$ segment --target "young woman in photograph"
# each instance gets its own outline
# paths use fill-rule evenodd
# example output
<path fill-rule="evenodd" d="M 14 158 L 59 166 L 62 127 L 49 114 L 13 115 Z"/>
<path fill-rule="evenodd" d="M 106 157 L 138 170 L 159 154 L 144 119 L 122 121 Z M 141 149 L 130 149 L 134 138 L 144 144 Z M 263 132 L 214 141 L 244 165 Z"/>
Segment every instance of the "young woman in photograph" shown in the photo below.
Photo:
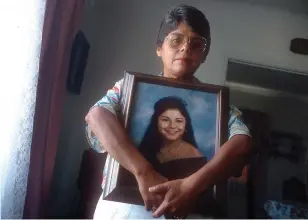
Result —
<path fill-rule="evenodd" d="M 142 154 L 151 164 L 158 173 L 170 180 L 182 179 L 187 177 L 198 171 L 201 167 L 205 165 L 207 161 L 206 157 L 199 151 L 194 135 L 194 131 L 192 125 L 191 118 L 187 110 L 186 103 L 180 98 L 172 96 L 173 97 L 165 97 L 156 102 L 154 106 L 154 112 L 151 118 L 149 125 L 139 146 L 139 150 Z M 209 214 L 208 203 L 213 201 L 211 195 L 213 192 L 210 188 L 207 192 L 203 192 L 197 197 L 195 202 L 191 202 L 188 208 L 195 213 L 202 214 Z M 182 217 L 186 214 L 181 214 Z M 208 213 L 203 213 L 207 211 Z"/>
<path fill-rule="evenodd" d="M 142 154 L 151 164 L 155 170 L 170 180 L 187 177 L 197 171 L 200 167 L 200 165 L 193 169 L 197 164 L 193 161 L 199 161 L 203 166 L 206 162 L 206 159 L 199 150 L 196 142 L 190 116 L 187 110 L 185 101 L 177 97 L 165 97 L 156 102 L 154 106 L 154 112 L 151 118 L 149 125 L 139 146 L 139 150 Z M 173 171 L 174 167 L 180 168 Z M 167 165 L 171 165 L 169 169 Z"/>

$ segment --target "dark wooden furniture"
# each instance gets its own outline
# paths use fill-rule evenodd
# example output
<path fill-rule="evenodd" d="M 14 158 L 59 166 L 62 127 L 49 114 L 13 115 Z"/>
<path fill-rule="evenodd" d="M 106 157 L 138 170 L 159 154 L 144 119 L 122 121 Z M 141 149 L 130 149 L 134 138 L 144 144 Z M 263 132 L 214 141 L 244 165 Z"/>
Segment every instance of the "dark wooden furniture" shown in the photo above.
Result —
<path fill-rule="evenodd" d="M 263 204 L 266 199 L 267 191 L 266 193 L 267 185 L 267 152 L 269 147 L 270 119 L 265 113 L 258 111 L 248 109 L 240 108 L 243 114 L 243 120 L 250 130 L 252 137 L 252 141 L 253 151 L 250 159 L 248 163 L 244 168 L 239 176 L 230 178 L 229 180 L 228 195 L 229 202 L 228 203 L 230 207 L 227 209 L 229 210 L 228 217 L 235 218 L 258 218 L 266 217 L 264 211 L 262 210 Z"/>
<path fill-rule="evenodd" d="M 84 151 L 82 158 L 78 180 L 78 187 L 80 191 L 80 200 L 78 214 L 77 218 L 88 219 L 92 219 L 98 200 L 102 193 L 102 187 L 101 187 L 103 176 L 103 171 L 107 154 L 100 154 L 91 149 L 89 149 Z"/>
<path fill-rule="evenodd" d="M 306 192 L 306 185 L 297 178 L 295 177 L 291 177 L 291 178 L 283 182 L 283 200 L 286 201 L 292 201 L 302 203 L 302 204 L 307 203 Z"/>
<path fill-rule="evenodd" d="M 269 141 L 270 129 L 270 120 L 269 116 L 264 113 L 260 111 L 253 110 L 247 109 L 240 109 L 243 114 L 243 120 L 250 130 L 252 138 L 253 153 L 249 163 L 246 167 L 246 172 L 247 192 L 246 196 L 247 206 L 247 218 L 254 218 L 263 217 L 262 207 L 265 200 L 267 196 L 267 154 L 270 143 Z"/>

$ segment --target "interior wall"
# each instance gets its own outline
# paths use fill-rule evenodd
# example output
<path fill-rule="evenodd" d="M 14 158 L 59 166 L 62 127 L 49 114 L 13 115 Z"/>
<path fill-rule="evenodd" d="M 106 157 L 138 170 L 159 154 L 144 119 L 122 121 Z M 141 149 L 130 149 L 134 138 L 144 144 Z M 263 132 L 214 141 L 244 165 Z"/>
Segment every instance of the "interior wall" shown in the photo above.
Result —
<path fill-rule="evenodd" d="M 307 57 L 293 54 L 288 50 L 290 40 L 295 37 L 303 37 L 308 35 L 308 29 L 302 28 L 308 25 L 308 16 L 301 14 L 295 14 L 281 8 L 277 9 L 271 6 L 251 4 L 247 4 L 243 1 L 183 0 L 150 1 L 132 0 L 128 1 L 120 0 L 93 1 L 93 7 L 86 7 L 82 22 L 82 27 L 91 45 L 90 54 L 83 84 L 81 95 L 77 96 L 68 93 L 63 111 L 63 120 L 52 190 L 51 209 L 54 216 L 67 216 L 75 207 L 77 187 L 76 182 L 83 151 L 89 147 L 84 136 L 84 117 L 89 109 L 99 98 L 103 96 L 108 88 L 123 76 L 123 70 L 130 70 L 157 74 L 161 67 L 155 52 L 156 48 L 155 43 L 160 21 L 162 17 L 170 6 L 185 3 L 198 7 L 205 13 L 210 22 L 212 35 L 212 47 L 206 62 L 200 68 L 196 74 L 201 80 L 210 83 L 224 85 L 228 58 L 250 61 L 256 63 L 307 72 L 308 68 Z"/>

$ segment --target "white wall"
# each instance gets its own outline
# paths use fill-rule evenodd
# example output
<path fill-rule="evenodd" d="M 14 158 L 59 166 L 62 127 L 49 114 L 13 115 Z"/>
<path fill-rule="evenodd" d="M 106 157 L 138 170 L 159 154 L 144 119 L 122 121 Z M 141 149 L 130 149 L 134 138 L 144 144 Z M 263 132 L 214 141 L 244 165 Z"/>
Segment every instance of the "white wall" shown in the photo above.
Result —
<path fill-rule="evenodd" d="M 281 9 L 276 9 L 272 6 L 264 6 L 251 5 L 235 1 L 188 0 L 184 1 L 170 0 L 166 1 L 116 0 L 99 1 L 97 0 L 94 8 L 86 8 L 83 24 L 83 28 L 88 36 L 91 46 L 89 61 L 84 81 L 81 96 L 68 94 L 66 103 L 64 107 L 62 129 L 60 139 L 54 178 L 52 205 L 55 215 L 60 216 L 66 215 L 72 207 L 76 192 L 76 182 L 82 153 L 88 146 L 84 137 L 84 116 L 91 105 L 104 94 L 109 87 L 123 76 L 123 70 L 130 70 L 151 73 L 156 73 L 160 71 L 160 64 L 155 52 L 155 43 L 160 21 L 170 6 L 182 3 L 193 5 L 204 11 L 210 22 L 212 33 L 212 44 L 210 53 L 206 62 L 199 70 L 196 75 L 203 81 L 216 84 L 224 84 L 228 58 L 233 58 L 250 61 L 255 63 L 308 72 L 308 66 L 307 57 L 293 54 L 288 50 L 290 40 L 295 37 L 308 37 L 308 17 L 301 14 L 297 15 Z M 297 4 L 293 0 L 291 4 Z"/>

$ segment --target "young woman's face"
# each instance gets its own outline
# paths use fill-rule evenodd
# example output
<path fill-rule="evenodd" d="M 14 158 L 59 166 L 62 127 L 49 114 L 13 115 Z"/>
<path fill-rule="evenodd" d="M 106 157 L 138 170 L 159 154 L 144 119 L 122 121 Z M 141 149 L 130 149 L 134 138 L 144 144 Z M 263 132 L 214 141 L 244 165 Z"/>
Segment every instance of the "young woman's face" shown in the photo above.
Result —
<path fill-rule="evenodd" d="M 159 116 L 158 121 L 158 130 L 161 135 L 167 140 L 172 141 L 176 140 L 181 139 L 185 131 L 186 123 L 185 117 L 181 114 L 179 110 L 175 109 L 168 109 Z"/>
<path fill-rule="evenodd" d="M 165 39 L 161 47 L 157 47 L 157 55 L 162 58 L 163 66 L 164 76 L 171 78 L 189 78 L 193 76 L 193 75 L 205 58 L 205 52 L 201 50 L 194 48 L 197 45 L 207 44 L 201 40 L 205 40 L 192 31 L 190 27 L 184 23 L 180 23 L 177 29 L 171 32 Z M 179 40 L 186 43 L 178 44 Z M 190 40 L 188 44 L 188 39 Z"/>

